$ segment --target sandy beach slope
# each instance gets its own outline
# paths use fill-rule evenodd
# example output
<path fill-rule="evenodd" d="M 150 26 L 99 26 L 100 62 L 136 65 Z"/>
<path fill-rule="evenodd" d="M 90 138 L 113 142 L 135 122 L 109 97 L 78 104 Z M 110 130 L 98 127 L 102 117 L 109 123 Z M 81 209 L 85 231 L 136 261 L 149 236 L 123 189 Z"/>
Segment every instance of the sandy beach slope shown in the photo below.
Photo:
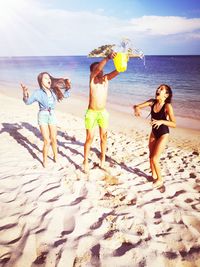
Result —
<path fill-rule="evenodd" d="M 41 164 L 42 139 L 37 124 L 37 105 L 25 106 L 23 101 L 0 94 L 0 101 L 0 251 L 0 266 L 25 267 L 43 266 L 48 267 L 78 267 L 82 266 L 121 267 L 200 267 L 200 159 L 199 155 L 200 143 L 200 132 L 178 129 L 171 130 L 171 139 L 161 159 L 162 171 L 165 180 L 166 190 L 163 194 L 158 190 L 153 189 L 150 174 L 148 159 L 148 136 L 149 126 L 142 119 L 138 121 L 130 115 L 124 116 L 119 112 L 110 110 L 110 130 L 108 134 L 108 144 L 106 170 L 102 170 L 98 167 L 100 146 L 97 134 L 90 155 L 90 171 L 88 175 L 82 173 L 83 148 L 85 137 L 83 114 L 87 103 L 82 103 L 81 99 L 73 97 L 60 105 L 57 115 L 58 119 L 58 136 L 59 158 L 58 164 L 53 162 L 51 150 L 49 154 L 48 165 L 45 170 Z"/>

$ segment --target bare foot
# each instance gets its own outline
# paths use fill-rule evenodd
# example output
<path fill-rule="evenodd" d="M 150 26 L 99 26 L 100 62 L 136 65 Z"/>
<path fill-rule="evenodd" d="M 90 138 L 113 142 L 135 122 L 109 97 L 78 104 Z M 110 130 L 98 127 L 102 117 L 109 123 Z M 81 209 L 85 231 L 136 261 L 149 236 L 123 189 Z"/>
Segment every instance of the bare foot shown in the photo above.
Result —
<path fill-rule="evenodd" d="M 152 175 L 152 181 L 154 185 L 157 181 L 159 179 L 157 177 L 153 177 Z"/>
<path fill-rule="evenodd" d="M 104 169 L 105 167 L 105 159 L 101 159 L 100 162 L 100 168 Z"/>
<path fill-rule="evenodd" d="M 53 159 L 53 160 L 56 164 L 57 160 L 57 156 L 54 156 Z"/>
<path fill-rule="evenodd" d="M 153 183 L 153 187 L 157 189 L 161 188 L 163 185 L 163 180 L 158 180 L 158 179 Z"/>
<path fill-rule="evenodd" d="M 42 164 L 45 169 L 47 164 L 46 162 L 46 160 L 45 162 L 44 160 Z"/>
<path fill-rule="evenodd" d="M 89 171 L 89 166 L 88 161 L 85 161 L 84 159 L 83 164 L 83 168 L 85 173 L 88 173 Z"/>

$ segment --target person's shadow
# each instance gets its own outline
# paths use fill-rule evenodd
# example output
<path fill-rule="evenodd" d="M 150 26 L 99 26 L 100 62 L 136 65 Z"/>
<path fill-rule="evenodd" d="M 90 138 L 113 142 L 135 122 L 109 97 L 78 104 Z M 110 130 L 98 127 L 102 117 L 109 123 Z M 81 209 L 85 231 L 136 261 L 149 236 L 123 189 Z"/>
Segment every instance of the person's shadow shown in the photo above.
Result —
<path fill-rule="evenodd" d="M 2 123 L 2 128 L 0 132 L 0 134 L 4 133 L 8 133 L 16 142 L 28 150 L 28 151 L 32 156 L 35 160 L 36 158 L 42 165 L 42 162 L 38 156 L 34 153 L 33 149 L 38 150 L 36 151 L 42 152 L 35 144 L 30 142 L 27 137 L 26 137 L 18 131 L 22 129 L 22 125 L 21 125 L 17 123 L 11 124 L 13 123 Z"/>
<path fill-rule="evenodd" d="M 148 182 L 152 182 L 153 181 L 151 176 L 145 173 L 138 168 L 134 168 L 127 166 L 124 162 L 122 163 L 117 162 L 116 160 L 108 156 L 106 156 L 106 161 L 109 162 L 110 166 L 117 165 L 118 165 L 123 169 L 128 172 L 130 172 L 137 175 L 137 176 L 146 178 Z M 68 135 L 68 134 L 61 131 L 58 131 L 58 135 L 62 136 L 63 137 L 67 140 L 69 140 L 71 144 L 80 145 L 80 146 L 84 146 L 84 143 L 81 142 L 77 140 L 76 139 L 74 136 L 72 137 Z M 96 152 L 97 157 L 99 157 L 101 153 L 100 152 L 97 148 L 91 148 L 91 152 L 92 150 L 95 154 Z M 60 142 L 60 145 L 71 150 L 71 152 L 74 152 L 74 150 L 68 147 L 66 147 L 65 142 Z M 94 169 L 96 165 L 94 163 Z M 82 155 L 79 151 L 78 153 Z M 75 151 L 77 152 L 76 149 Z"/>
<path fill-rule="evenodd" d="M 58 148 L 58 152 L 61 156 L 66 158 L 70 163 L 74 165 L 76 169 L 80 169 L 78 170 L 83 171 L 81 167 L 73 161 L 70 157 L 63 153 L 64 152 L 60 150 L 59 147 L 64 147 L 62 148 L 70 150 L 72 154 L 79 155 L 81 155 L 83 158 L 83 154 L 79 152 L 79 151 L 68 146 L 67 146 L 66 142 L 62 141 L 61 141 L 57 139 Z M 26 122 L 22 122 L 21 125 L 28 130 L 34 133 L 36 137 L 38 137 L 41 141 L 42 139 L 42 137 L 40 131 L 35 127 Z M 74 137 L 70 137 L 65 133 L 58 130 L 57 133 L 58 137 L 64 137 L 65 139 L 70 141 L 70 144 L 78 145 L 83 144 L 78 141 L 74 141 Z"/>
<path fill-rule="evenodd" d="M 35 136 L 38 138 L 42 141 L 42 136 L 38 128 L 26 122 L 21 122 L 20 124 L 18 123 L 10 124 L 12 123 L 2 123 L 3 128 L 1 129 L 0 134 L 4 132 L 7 132 L 11 136 L 21 145 L 28 150 L 28 151 L 32 156 L 35 160 L 36 158 L 42 165 L 42 161 L 39 158 L 34 152 L 33 149 L 34 149 L 42 153 L 42 152 L 35 144 L 30 142 L 27 137 L 26 137 L 18 131 L 24 128 L 25 128 L 36 135 Z M 74 165 L 76 169 L 83 171 L 81 167 L 68 156 L 60 150 L 59 151 L 59 147 L 63 147 L 64 149 L 68 149 L 71 153 L 76 155 L 80 155 L 84 158 L 83 154 L 81 153 L 77 150 L 68 146 L 66 140 L 67 142 L 68 140 L 70 145 L 80 146 L 84 147 L 84 143 L 81 142 L 77 140 L 74 136 L 70 136 L 65 132 L 58 130 L 57 135 L 65 139 L 66 141 L 63 141 L 57 140 L 58 146 L 58 153 L 62 156 L 66 158 L 70 163 Z M 133 168 L 128 166 L 124 163 L 120 163 L 116 161 L 116 160 L 108 156 L 106 156 L 106 161 L 109 162 L 110 166 L 118 165 L 123 169 L 129 172 L 136 174 L 137 176 L 144 177 L 149 181 L 151 181 L 151 177 L 146 174 L 138 168 Z M 92 151 L 99 157 L 101 153 L 100 152 L 97 148 L 91 148 L 91 152 Z M 96 166 L 95 164 L 94 167 Z"/>

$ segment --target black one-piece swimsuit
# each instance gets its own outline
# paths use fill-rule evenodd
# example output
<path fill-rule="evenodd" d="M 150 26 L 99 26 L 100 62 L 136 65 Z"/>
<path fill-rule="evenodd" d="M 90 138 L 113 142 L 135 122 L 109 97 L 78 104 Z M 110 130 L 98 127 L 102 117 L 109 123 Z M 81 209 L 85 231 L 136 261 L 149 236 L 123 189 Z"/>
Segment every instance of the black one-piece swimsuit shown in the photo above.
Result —
<path fill-rule="evenodd" d="M 154 107 L 156 103 L 156 102 L 152 105 L 151 110 L 151 119 L 160 120 L 167 120 L 165 112 L 165 103 L 159 112 L 154 112 Z M 163 135 L 167 133 L 169 133 L 169 127 L 165 125 L 161 124 L 158 129 L 152 127 L 152 131 L 154 135 L 156 138 L 157 139 L 158 139 Z"/>

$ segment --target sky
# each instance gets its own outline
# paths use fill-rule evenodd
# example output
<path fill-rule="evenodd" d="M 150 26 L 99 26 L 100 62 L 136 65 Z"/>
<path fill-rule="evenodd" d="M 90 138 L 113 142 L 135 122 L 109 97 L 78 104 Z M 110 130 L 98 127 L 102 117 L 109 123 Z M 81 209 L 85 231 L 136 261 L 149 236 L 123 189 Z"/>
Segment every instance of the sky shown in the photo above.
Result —
<path fill-rule="evenodd" d="M 122 39 L 126 38 L 130 39 L 133 46 L 143 51 L 145 55 L 200 55 L 200 0 L 100 0 L 4 0 L 0 0 L 0 56 L 41 56 L 72 55 L 86 55 L 94 49 L 102 45 L 109 44 L 119 44 Z"/>

